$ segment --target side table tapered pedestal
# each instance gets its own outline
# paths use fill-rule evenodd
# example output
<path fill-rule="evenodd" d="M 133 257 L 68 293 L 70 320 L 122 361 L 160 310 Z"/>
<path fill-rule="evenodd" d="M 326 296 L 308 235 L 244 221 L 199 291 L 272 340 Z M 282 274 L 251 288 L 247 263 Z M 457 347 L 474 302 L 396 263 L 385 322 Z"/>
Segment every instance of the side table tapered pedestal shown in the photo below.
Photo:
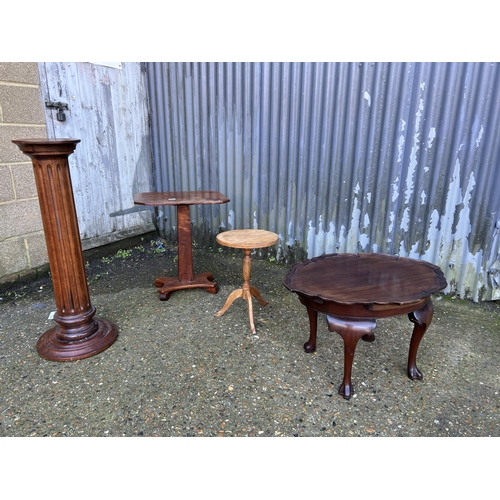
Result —
<path fill-rule="evenodd" d="M 114 324 L 104 319 L 94 319 L 96 309 L 91 305 L 83 256 L 69 168 L 68 156 L 74 152 L 79 139 L 23 139 L 13 141 L 21 151 L 32 159 L 46 242 L 57 310 L 54 319 L 58 325 L 44 332 L 37 343 L 37 351 L 43 358 L 54 361 L 71 361 L 95 355 L 109 347 L 117 339 L 118 329 Z"/>

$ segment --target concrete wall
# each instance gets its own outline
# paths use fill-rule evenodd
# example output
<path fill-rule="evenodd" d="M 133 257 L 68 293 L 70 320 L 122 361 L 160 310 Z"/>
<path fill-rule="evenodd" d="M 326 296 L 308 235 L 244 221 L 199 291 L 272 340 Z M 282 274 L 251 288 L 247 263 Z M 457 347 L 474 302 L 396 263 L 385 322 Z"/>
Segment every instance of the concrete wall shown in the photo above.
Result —
<path fill-rule="evenodd" d="M 32 165 L 31 160 L 12 143 L 12 139 L 31 138 L 47 138 L 46 124 L 39 83 L 38 63 L 34 62 L 0 62 L 0 283 L 17 280 L 25 275 L 31 276 L 48 269 L 48 259 Z"/>

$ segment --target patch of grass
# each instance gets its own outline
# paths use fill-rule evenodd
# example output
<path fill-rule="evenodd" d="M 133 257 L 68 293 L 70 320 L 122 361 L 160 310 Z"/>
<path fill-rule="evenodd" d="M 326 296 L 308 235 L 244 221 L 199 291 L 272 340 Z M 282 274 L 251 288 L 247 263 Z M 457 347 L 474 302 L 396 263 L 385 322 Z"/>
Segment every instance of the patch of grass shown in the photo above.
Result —
<path fill-rule="evenodd" d="M 97 274 L 93 276 L 92 277 L 87 279 L 87 284 L 90 285 L 96 282 L 101 278 L 101 274 Z"/>
<path fill-rule="evenodd" d="M 19 299 L 20 298 L 24 297 L 27 293 L 27 287 L 25 286 L 18 290 L 10 291 L 6 291 L 3 295 L 2 299 L 11 300 Z"/>
<path fill-rule="evenodd" d="M 151 240 L 150 243 L 151 248 L 149 249 L 148 249 L 147 253 L 155 255 L 159 255 L 165 253 L 166 249 L 164 247 L 163 243 L 159 241 Z"/>
<path fill-rule="evenodd" d="M 118 250 L 116 254 L 115 253 L 115 258 L 118 258 L 125 259 L 131 256 L 133 252 L 132 250 L 120 250 L 122 249 Z"/>

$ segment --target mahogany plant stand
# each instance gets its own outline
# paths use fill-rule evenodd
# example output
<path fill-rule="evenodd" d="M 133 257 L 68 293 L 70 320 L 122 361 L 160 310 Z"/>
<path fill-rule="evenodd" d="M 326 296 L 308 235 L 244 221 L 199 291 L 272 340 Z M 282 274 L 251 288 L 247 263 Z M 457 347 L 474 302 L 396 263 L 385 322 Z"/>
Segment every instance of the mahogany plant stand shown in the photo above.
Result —
<path fill-rule="evenodd" d="M 22 139 L 11 141 L 19 147 L 21 151 L 32 159 L 46 243 L 57 310 L 54 319 L 57 325 L 46 331 L 38 341 L 36 347 L 40 356 L 50 361 L 71 361 L 92 356 L 108 348 L 117 339 L 118 329 L 114 324 L 104 319 L 94 319 L 96 310 L 91 304 L 89 293 L 68 161 L 68 156 L 74 152 L 79 139 Z"/>

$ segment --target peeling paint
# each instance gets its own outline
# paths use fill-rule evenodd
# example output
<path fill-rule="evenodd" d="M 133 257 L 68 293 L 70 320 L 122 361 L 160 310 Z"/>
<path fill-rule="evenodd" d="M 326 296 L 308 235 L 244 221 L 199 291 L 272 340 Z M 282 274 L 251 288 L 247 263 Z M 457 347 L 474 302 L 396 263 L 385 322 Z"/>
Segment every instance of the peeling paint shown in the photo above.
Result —
<path fill-rule="evenodd" d="M 228 215 L 228 225 L 230 229 L 231 230 L 235 229 L 234 222 L 234 215 L 235 215 L 233 210 L 229 210 Z"/>
<path fill-rule="evenodd" d="M 416 132 L 415 132 L 413 140 L 413 144 L 410 156 L 410 160 L 407 175 L 406 181 L 405 198 L 405 203 L 408 204 L 413 193 L 414 189 L 413 178 L 417 164 L 417 157 L 419 149 L 420 142 L 419 137 L 420 133 L 419 131 L 420 123 L 422 112 L 424 108 L 422 99 L 420 99 L 419 106 L 416 114 L 415 127 Z"/>
<path fill-rule="evenodd" d="M 431 127 L 429 131 L 427 145 L 428 148 L 431 149 L 435 138 L 436 138 L 436 131 L 435 127 Z"/>
<path fill-rule="evenodd" d="M 332 253 L 336 252 L 336 246 L 337 242 L 336 241 L 335 224 L 331 221 L 329 225 L 329 230 L 325 235 L 325 253 Z"/>
<path fill-rule="evenodd" d="M 360 223 L 361 211 L 359 207 L 359 203 L 357 198 L 355 198 L 353 207 L 351 215 L 351 224 L 347 236 L 347 244 L 348 248 L 352 251 L 357 248 L 358 241 L 360 232 Z"/>
<path fill-rule="evenodd" d="M 288 226 L 288 239 L 286 243 L 289 248 L 293 247 L 296 241 L 294 237 L 293 236 L 293 228 L 294 226 L 293 221 L 289 221 Z"/>
<path fill-rule="evenodd" d="M 359 236 L 359 244 L 362 250 L 365 251 L 366 251 L 369 244 L 369 238 L 365 233 L 361 233 Z"/>
<path fill-rule="evenodd" d="M 405 232 L 408 231 L 410 220 L 409 211 L 409 207 L 406 207 L 403 213 L 402 219 L 400 225 L 400 229 Z"/>
<path fill-rule="evenodd" d="M 446 199 L 445 212 L 440 216 L 436 209 L 432 211 L 427 237 L 426 251 L 418 257 L 433 262 L 438 262 L 444 273 L 448 282 L 448 287 L 444 292 L 457 291 L 464 296 L 472 294 L 472 299 L 477 301 L 479 290 L 484 282 L 484 274 L 480 267 L 483 259 L 483 252 L 481 248 L 474 255 L 469 251 L 468 242 L 468 237 L 471 231 L 470 208 L 473 190 L 476 183 L 474 173 L 470 173 L 465 192 L 462 196 L 459 161 L 457 158 L 453 175 L 449 185 Z M 461 207 L 460 211 L 456 214 L 457 207 Z M 453 262 L 452 266 L 447 264 Z"/>
<path fill-rule="evenodd" d="M 370 219 L 368 214 L 365 214 L 364 219 L 363 228 L 365 229 L 370 227 Z"/>
<path fill-rule="evenodd" d="M 481 141 L 481 140 L 483 133 L 483 126 L 481 126 L 478 136 L 476 140 L 476 148 L 478 148 Z"/>
<path fill-rule="evenodd" d="M 398 142 L 398 156 L 397 161 L 399 164 L 402 160 L 404 143 L 405 143 L 405 139 L 403 135 L 400 135 Z"/>
<path fill-rule="evenodd" d="M 166 182 L 191 179 L 197 171 L 197 186 L 183 185 L 183 189 L 220 188 L 233 200 L 228 218 L 229 207 L 220 209 L 227 226 L 249 227 L 266 224 L 280 235 L 279 254 L 288 263 L 293 258 L 336 252 L 379 251 L 430 261 L 442 267 L 449 283 L 448 293 L 456 293 L 465 298 L 488 300 L 500 277 L 486 274 L 500 258 L 500 236 L 492 236 L 491 225 L 500 218 L 500 206 L 492 187 L 500 181 L 497 162 L 500 139 L 500 119 L 496 110 L 500 97 L 500 62 L 491 67 L 483 63 L 377 63 L 377 72 L 365 72 L 366 79 L 353 79 L 349 64 L 319 63 L 313 65 L 297 63 L 190 63 L 190 74 L 198 71 L 200 86 L 179 77 L 186 68 L 180 63 L 147 63 L 164 99 L 166 139 L 159 138 L 155 149 L 174 154 L 157 165 L 167 165 Z M 349 96 L 348 104 L 328 99 L 320 114 L 315 106 L 333 89 Z M 177 142 L 189 153 L 192 163 L 177 162 Z M 221 75 L 226 75 L 231 83 L 223 93 Z M 467 82 L 467 93 L 463 102 L 455 98 L 463 93 Z M 247 191 L 249 179 L 260 188 Z M 371 110 L 372 91 L 377 105 Z"/>
<path fill-rule="evenodd" d="M 422 248 L 419 240 L 411 242 L 411 246 L 407 249 L 405 239 L 399 242 L 398 254 L 406 257 L 436 262 L 442 268 L 448 282 L 448 287 L 444 293 L 458 292 L 463 296 L 479 301 L 479 292 L 487 280 L 481 268 L 483 257 L 483 250 L 479 249 L 474 254 L 469 251 L 468 238 L 471 232 L 470 208 L 476 183 L 474 171 L 469 174 L 465 188 L 462 187 L 460 162 L 457 158 L 452 177 L 447 188 L 444 212 L 440 215 L 436 209 L 431 212 L 429 225 L 426 237 L 426 245 Z M 354 196 L 349 226 L 345 237 L 346 227 L 342 224 L 340 234 L 336 234 L 335 225 L 331 220 L 328 224 L 328 231 L 325 231 L 323 215 L 319 217 L 317 231 L 312 220 L 308 221 L 307 249 L 308 257 L 339 251 L 348 252 L 369 251 L 370 239 L 369 232 L 371 221 L 368 213 L 364 214 L 361 228 L 361 213 L 358 197 Z M 410 222 L 410 207 L 405 207 L 399 226 L 402 232 L 408 231 Z M 390 212 L 388 232 L 392 233 L 396 219 L 395 212 Z M 422 191 L 420 195 L 422 204 L 426 202 L 427 195 Z M 378 245 L 374 244 L 371 251 L 378 251 Z M 358 184 L 353 191 L 359 192 Z M 387 237 L 387 242 L 391 243 L 391 238 Z"/>
<path fill-rule="evenodd" d="M 392 185 L 392 202 L 396 201 L 399 196 L 399 177 L 397 177 Z"/>

